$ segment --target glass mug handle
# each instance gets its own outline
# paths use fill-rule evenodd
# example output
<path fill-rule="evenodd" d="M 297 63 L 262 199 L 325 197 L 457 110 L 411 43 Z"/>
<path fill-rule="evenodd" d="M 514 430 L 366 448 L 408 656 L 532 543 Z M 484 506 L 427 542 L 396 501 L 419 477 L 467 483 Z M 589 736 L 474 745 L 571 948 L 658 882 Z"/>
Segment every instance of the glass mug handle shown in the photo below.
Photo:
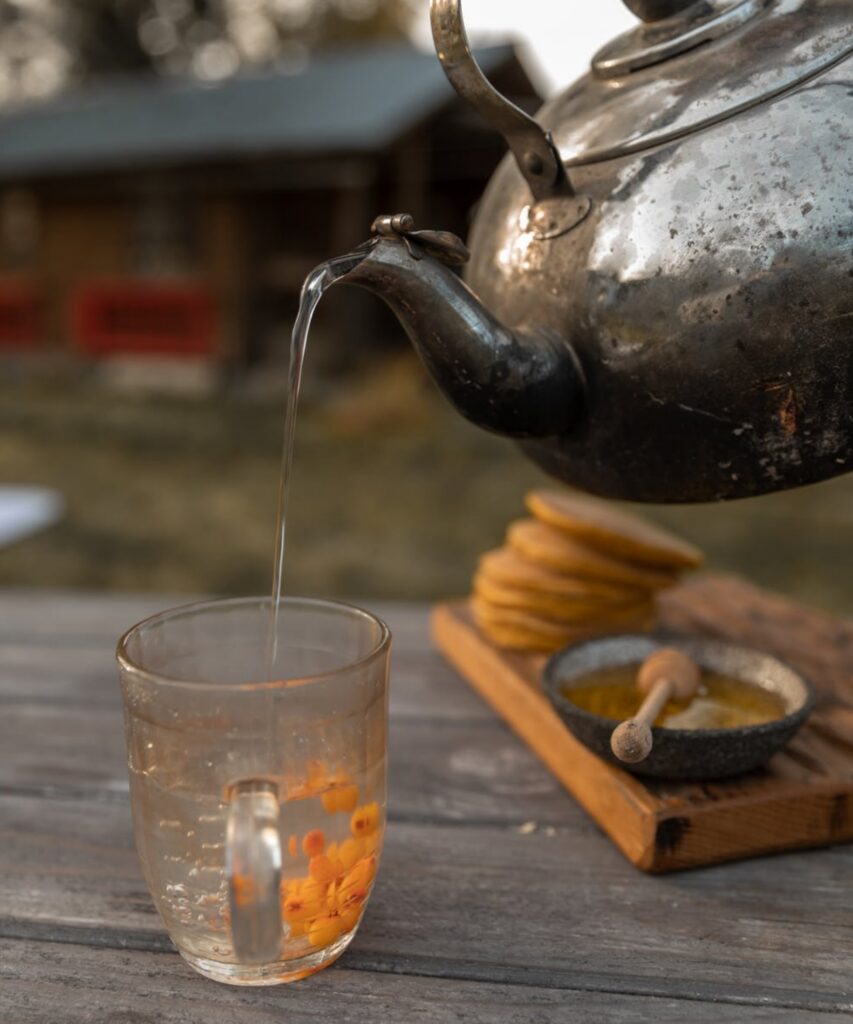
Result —
<path fill-rule="evenodd" d="M 279 827 L 279 799 L 277 786 L 268 780 L 252 779 L 238 782 L 230 787 L 226 832 L 226 872 L 228 881 L 231 935 L 234 954 L 239 963 L 248 964 L 274 963 L 279 959 L 283 935 L 280 890 L 282 867 L 282 854 Z"/>

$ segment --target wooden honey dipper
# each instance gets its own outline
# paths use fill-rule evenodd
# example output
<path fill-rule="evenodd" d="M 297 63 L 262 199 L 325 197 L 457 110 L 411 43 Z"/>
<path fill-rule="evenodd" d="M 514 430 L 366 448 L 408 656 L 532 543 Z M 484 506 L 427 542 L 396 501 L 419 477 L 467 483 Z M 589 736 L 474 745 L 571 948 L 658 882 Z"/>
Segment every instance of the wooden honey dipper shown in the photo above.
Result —
<path fill-rule="evenodd" d="M 674 648 L 662 648 L 648 657 L 639 668 L 636 679 L 637 688 L 646 695 L 642 705 L 633 717 L 619 724 L 611 734 L 611 748 L 615 756 L 622 762 L 633 764 L 645 760 L 654 745 L 651 726 L 666 703 L 672 698 L 687 700 L 693 697 L 700 683 L 700 670 L 689 656 Z"/>

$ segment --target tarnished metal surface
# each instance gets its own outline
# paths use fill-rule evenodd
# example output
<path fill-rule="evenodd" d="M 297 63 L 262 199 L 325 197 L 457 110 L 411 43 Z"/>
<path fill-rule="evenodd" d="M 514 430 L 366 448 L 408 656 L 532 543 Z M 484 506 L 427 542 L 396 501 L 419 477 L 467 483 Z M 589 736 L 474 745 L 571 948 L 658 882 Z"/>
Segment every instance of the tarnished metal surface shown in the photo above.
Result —
<path fill-rule="evenodd" d="M 569 168 L 651 148 L 723 120 L 731 120 L 745 110 L 805 83 L 853 52 L 853 3 L 849 0 L 776 0 L 736 31 L 666 61 L 606 81 L 590 73 L 545 105 L 537 118 L 550 131 L 563 160 Z"/>
<path fill-rule="evenodd" d="M 721 37 L 736 29 L 760 12 L 772 0 L 697 0 L 675 15 L 648 25 L 640 25 L 618 37 L 598 51 L 592 62 L 592 70 L 601 77 L 612 78 L 653 65 L 683 53 L 699 45 Z"/>
<path fill-rule="evenodd" d="M 437 234 L 390 230 L 347 278 L 381 294 L 401 318 L 437 381 L 464 415 L 488 428 L 525 439 L 524 448 L 547 471 L 579 487 L 606 496 L 656 502 L 711 501 L 758 494 L 828 478 L 853 468 L 853 57 L 841 57 L 853 44 L 853 4 L 848 0 L 779 0 L 730 34 L 657 66 L 628 74 L 625 88 L 587 76 L 544 108 L 539 118 L 576 165 L 571 174 L 578 196 L 531 202 L 530 189 L 512 159 L 505 160 L 481 201 L 472 235 L 468 280 L 480 299 L 454 278 Z"/>
<path fill-rule="evenodd" d="M 589 415 L 574 432 L 526 447 L 530 455 L 556 476 L 600 494 L 650 501 L 704 501 L 762 493 L 834 476 L 853 467 L 853 133 L 853 61 L 847 61 L 793 93 L 749 110 L 740 117 L 643 154 L 577 169 L 577 187 L 594 199 L 591 214 L 567 236 L 540 243 L 518 221 L 527 193 L 511 166 L 502 167 L 483 199 L 472 236 L 469 281 L 492 312 L 506 323 L 542 326 L 571 342 L 585 370 Z"/>
<path fill-rule="evenodd" d="M 365 244 L 365 248 L 371 248 L 384 238 L 396 239 L 405 243 L 410 254 L 416 261 L 428 255 L 449 266 L 460 267 L 470 260 L 470 252 L 460 238 L 447 231 L 416 230 L 414 219 L 410 214 L 379 215 L 372 224 L 372 238 Z"/>
<path fill-rule="evenodd" d="M 592 204 L 588 196 L 576 196 L 571 198 L 558 198 L 542 200 L 522 209 L 519 221 L 523 230 L 530 230 L 536 239 L 542 241 L 553 239 L 567 233 L 579 224 L 589 214 Z"/>
<path fill-rule="evenodd" d="M 380 233 L 364 247 L 365 258 L 351 271 L 338 279 L 340 283 L 357 285 L 380 296 L 398 317 L 442 391 L 464 416 L 485 429 L 519 438 L 550 437 L 568 430 L 584 413 L 580 371 L 561 343 L 544 332 L 531 333 L 506 329 L 479 301 L 450 267 L 453 263 L 426 252 L 417 238 L 422 233 L 411 230 L 410 219 L 401 222 L 398 217 L 379 217 Z M 400 231 L 389 230 L 395 220 L 402 226 Z"/>

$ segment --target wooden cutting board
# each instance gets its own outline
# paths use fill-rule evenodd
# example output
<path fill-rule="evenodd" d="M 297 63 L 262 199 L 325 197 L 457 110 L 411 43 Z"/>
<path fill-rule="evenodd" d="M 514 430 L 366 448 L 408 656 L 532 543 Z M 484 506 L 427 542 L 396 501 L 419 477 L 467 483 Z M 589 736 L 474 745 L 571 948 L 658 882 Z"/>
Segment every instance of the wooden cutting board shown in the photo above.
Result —
<path fill-rule="evenodd" d="M 660 600 L 661 626 L 687 633 L 716 637 L 771 652 L 800 670 L 816 686 L 816 709 L 794 741 L 762 770 L 727 781 L 699 784 L 643 780 L 601 760 L 572 736 L 555 713 L 539 684 L 544 657 L 501 650 L 475 626 L 465 601 L 438 605 L 433 613 L 433 636 L 443 654 L 526 742 L 636 866 L 649 872 L 664 872 L 762 854 L 853 840 L 853 624 L 811 611 L 736 578 L 699 576 L 668 591 Z"/>

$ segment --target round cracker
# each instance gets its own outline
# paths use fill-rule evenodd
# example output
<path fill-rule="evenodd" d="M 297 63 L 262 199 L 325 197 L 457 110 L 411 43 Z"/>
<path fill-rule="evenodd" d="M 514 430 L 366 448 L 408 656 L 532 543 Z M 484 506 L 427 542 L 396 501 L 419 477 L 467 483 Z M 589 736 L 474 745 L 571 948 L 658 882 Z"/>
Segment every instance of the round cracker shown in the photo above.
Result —
<path fill-rule="evenodd" d="M 627 591 L 628 599 L 622 603 L 613 603 L 587 600 L 580 598 L 557 596 L 545 592 L 507 586 L 498 584 L 479 571 L 474 578 L 473 585 L 474 593 L 494 606 L 531 612 L 563 622 L 580 624 L 606 622 L 637 612 L 650 612 L 651 602 L 649 596 L 638 591 Z"/>
<path fill-rule="evenodd" d="M 616 583 L 584 579 L 559 572 L 525 558 L 510 545 L 486 552 L 479 560 L 478 573 L 484 578 L 497 585 L 557 597 L 599 604 L 623 604 L 638 600 L 645 594 L 647 590 Z"/>
<path fill-rule="evenodd" d="M 684 570 L 698 567 L 703 562 L 703 554 L 699 549 L 661 527 L 606 502 L 564 491 L 548 490 L 533 490 L 526 495 L 526 507 L 540 521 L 563 531 L 585 544 L 601 552 L 647 566 L 667 570 Z"/>
<path fill-rule="evenodd" d="M 627 610 L 621 614 L 612 614 L 606 619 L 599 619 L 593 622 L 578 623 L 528 610 L 497 605 L 475 593 L 471 599 L 472 608 L 483 618 L 508 626 L 529 630 L 544 635 L 562 636 L 574 640 L 578 634 L 595 633 L 614 628 L 621 628 L 645 621 L 651 616 L 653 609 L 651 601 Z"/>
<path fill-rule="evenodd" d="M 558 650 L 568 644 L 588 638 L 591 634 L 589 630 L 577 628 L 570 630 L 550 630 L 543 632 L 507 620 L 503 617 L 494 615 L 479 601 L 472 599 L 471 605 L 473 617 L 479 628 L 498 646 L 514 649 L 549 652 Z"/>
<path fill-rule="evenodd" d="M 479 598 L 473 597 L 470 602 L 474 619 L 481 630 L 498 646 L 512 649 L 548 652 L 555 651 L 565 646 L 608 632 L 615 632 L 615 627 L 601 627 L 561 625 L 533 615 L 514 613 L 506 614 L 508 609 L 498 609 Z M 621 625 L 617 628 L 628 628 L 644 630 L 652 626 L 653 615 L 647 615 Z"/>
<path fill-rule="evenodd" d="M 553 653 L 568 645 L 567 642 L 557 639 L 539 636 L 526 631 L 485 623 L 478 622 L 478 626 L 482 631 L 496 646 L 506 649 L 534 653 Z"/>
<path fill-rule="evenodd" d="M 586 579 L 617 583 L 640 589 L 657 590 L 671 585 L 675 580 L 673 573 L 644 567 L 609 556 L 582 543 L 567 533 L 535 519 L 523 519 L 510 524 L 507 534 L 508 543 L 524 557 L 553 570 Z"/>

